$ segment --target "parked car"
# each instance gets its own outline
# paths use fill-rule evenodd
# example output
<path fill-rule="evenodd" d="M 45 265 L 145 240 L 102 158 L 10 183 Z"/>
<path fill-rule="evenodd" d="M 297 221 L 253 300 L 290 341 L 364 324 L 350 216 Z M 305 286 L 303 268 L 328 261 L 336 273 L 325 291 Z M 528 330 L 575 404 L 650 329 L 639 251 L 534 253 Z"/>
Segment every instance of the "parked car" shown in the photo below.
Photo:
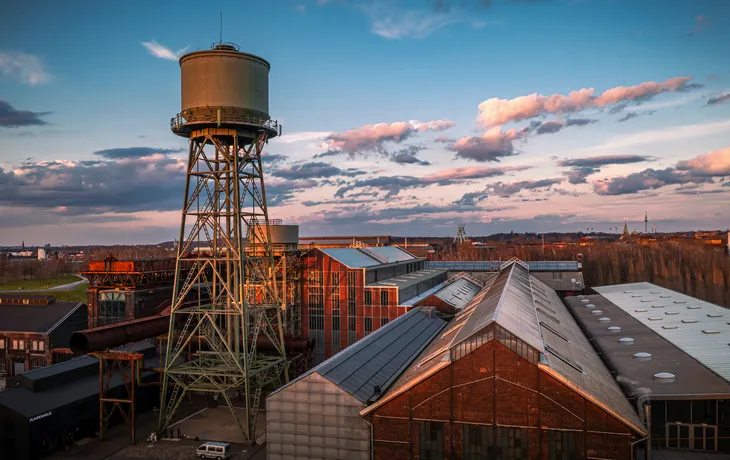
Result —
<path fill-rule="evenodd" d="M 228 459 L 231 455 L 231 448 L 230 444 L 221 442 L 214 442 L 210 441 L 204 443 L 197 448 L 196 452 L 196 456 L 201 459 L 208 459 L 221 460 Z"/>

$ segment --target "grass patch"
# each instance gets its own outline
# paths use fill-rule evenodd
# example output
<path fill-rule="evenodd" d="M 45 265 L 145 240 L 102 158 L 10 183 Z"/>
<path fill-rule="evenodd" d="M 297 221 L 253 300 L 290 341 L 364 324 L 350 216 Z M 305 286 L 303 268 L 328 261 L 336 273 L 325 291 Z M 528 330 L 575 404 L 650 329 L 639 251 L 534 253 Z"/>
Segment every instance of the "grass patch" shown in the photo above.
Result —
<path fill-rule="evenodd" d="M 72 283 L 81 280 L 77 276 L 69 275 L 65 275 L 57 278 L 41 278 L 30 280 L 9 281 L 1 285 L 0 286 L 0 291 L 13 291 L 18 290 L 19 287 L 25 290 L 43 290 L 50 286 L 51 287 Z"/>
<path fill-rule="evenodd" d="M 87 303 L 86 291 L 89 286 L 88 283 L 84 283 L 71 290 L 55 291 L 44 290 L 38 291 L 27 291 L 23 294 L 42 295 L 51 295 L 55 297 L 57 302 L 80 302 Z"/>

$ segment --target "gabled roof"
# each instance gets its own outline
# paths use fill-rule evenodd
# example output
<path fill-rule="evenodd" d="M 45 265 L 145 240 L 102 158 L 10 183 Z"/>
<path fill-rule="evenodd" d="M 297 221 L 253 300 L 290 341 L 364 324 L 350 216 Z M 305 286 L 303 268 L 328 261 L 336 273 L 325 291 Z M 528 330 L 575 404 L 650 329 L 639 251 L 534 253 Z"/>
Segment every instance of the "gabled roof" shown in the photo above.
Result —
<path fill-rule="evenodd" d="M 433 308 L 420 307 L 413 309 L 355 343 L 274 392 L 269 397 L 274 395 L 307 376 L 316 373 L 334 384 L 363 403 L 377 399 L 375 387 L 379 387 L 382 395 L 403 371 L 420 353 L 447 323 L 437 316 Z"/>
<path fill-rule="evenodd" d="M 484 333 L 488 327 L 499 326 L 531 347 L 539 357 L 539 366 L 546 372 L 625 423 L 640 434 L 645 432 L 643 425 L 622 391 L 556 293 L 529 273 L 525 267 L 517 263 L 512 263 L 501 271 L 492 284 L 481 291 L 472 300 L 443 330 L 395 383 L 386 396 L 365 411 L 369 411 L 411 387 L 458 358 L 455 352 L 461 343 Z"/>
<path fill-rule="evenodd" d="M 427 268 L 432 268 L 447 269 L 451 271 L 476 271 L 499 272 L 504 261 L 429 261 L 425 263 Z M 580 263 L 576 261 L 525 261 L 531 272 L 580 271 L 581 269 Z"/>
<path fill-rule="evenodd" d="M 85 304 L 78 302 L 53 302 L 47 305 L 0 304 L 0 331 L 9 332 L 17 332 L 50 333 L 62 321 Z"/>
<path fill-rule="evenodd" d="M 380 246 L 378 247 L 354 248 L 319 248 L 319 250 L 350 268 L 367 268 L 385 264 L 416 260 L 416 257 L 401 248 L 394 246 Z"/>

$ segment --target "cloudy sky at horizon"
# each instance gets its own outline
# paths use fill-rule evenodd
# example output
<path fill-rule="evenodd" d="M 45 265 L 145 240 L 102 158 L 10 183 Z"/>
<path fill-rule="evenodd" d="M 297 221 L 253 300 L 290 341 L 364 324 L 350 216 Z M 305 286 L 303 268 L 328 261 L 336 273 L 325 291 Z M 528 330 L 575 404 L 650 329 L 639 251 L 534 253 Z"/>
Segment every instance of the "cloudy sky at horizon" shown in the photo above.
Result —
<path fill-rule="evenodd" d="M 173 240 L 178 234 L 183 191 L 186 141 L 169 132 L 169 119 L 179 111 L 179 55 L 205 48 L 218 39 L 220 10 L 224 16 L 223 38 L 271 61 L 270 112 L 284 126 L 284 135 L 268 142 L 266 181 L 271 217 L 298 224 L 302 235 L 392 234 L 402 236 L 451 236 L 462 223 L 471 236 L 513 231 L 612 231 L 628 220 L 632 229 L 643 230 L 644 211 L 659 231 L 729 228 L 730 220 L 730 8 L 725 0 L 667 1 L 591 0 L 320 0 L 214 1 L 206 11 L 193 1 L 106 3 L 92 1 L 46 2 L 31 0 L 0 7 L 5 19 L 0 38 L 0 244 L 73 244 L 152 243 Z"/>

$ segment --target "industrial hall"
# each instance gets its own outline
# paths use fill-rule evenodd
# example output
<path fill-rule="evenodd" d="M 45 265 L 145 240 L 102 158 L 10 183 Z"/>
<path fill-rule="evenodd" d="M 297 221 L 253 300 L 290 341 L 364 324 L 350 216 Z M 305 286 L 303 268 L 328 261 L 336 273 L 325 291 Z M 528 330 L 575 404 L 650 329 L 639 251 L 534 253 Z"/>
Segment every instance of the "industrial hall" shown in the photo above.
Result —
<path fill-rule="evenodd" d="M 462 309 L 451 318 L 430 307 L 414 308 L 268 396 L 267 428 L 269 460 L 292 458 L 311 459 L 371 458 L 378 459 L 565 459 L 594 458 L 623 460 L 631 458 L 635 443 L 647 435 L 644 423 L 554 290 L 531 275 L 526 264 L 512 260 Z"/>

